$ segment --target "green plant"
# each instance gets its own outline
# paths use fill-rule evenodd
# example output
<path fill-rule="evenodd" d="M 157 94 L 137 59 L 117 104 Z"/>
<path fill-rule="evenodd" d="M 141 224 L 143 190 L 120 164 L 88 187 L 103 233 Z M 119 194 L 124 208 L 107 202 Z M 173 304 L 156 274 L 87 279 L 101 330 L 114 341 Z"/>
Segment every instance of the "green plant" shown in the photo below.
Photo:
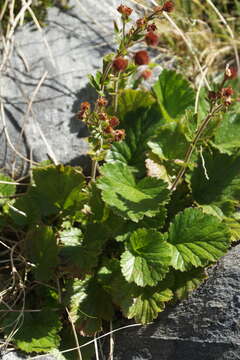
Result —
<path fill-rule="evenodd" d="M 23 193 L 18 186 L 16 195 L 11 179 L 3 176 L 1 182 L 2 213 L 0 219 L 2 230 L 1 240 L 3 263 L 1 274 L 2 285 L 1 326 L 7 339 L 26 352 L 48 352 L 56 348 L 61 350 L 82 345 L 85 336 L 93 336 L 116 318 L 115 311 L 120 310 L 125 317 L 145 324 L 151 322 L 165 307 L 165 303 L 181 300 L 207 277 L 205 269 L 224 255 L 233 242 L 239 239 L 240 229 L 238 208 L 240 189 L 240 143 L 238 133 L 240 122 L 239 104 L 236 100 L 233 88 L 237 88 L 237 72 L 232 68 L 227 68 L 220 83 L 213 84 L 210 93 L 203 89 L 197 94 L 181 74 L 171 70 L 163 70 L 155 82 L 152 78 L 157 69 L 157 64 L 151 63 L 149 53 L 132 47 L 141 41 L 156 45 L 155 29 L 155 19 L 162 20 L 163 6 L 158 6 L 131 26 L 130 19 L 132 9 L 122 5 L 117 9 L 121 14 L 122 26 L 114 25 L 118 46 L 116 53 L 108 55 L 103 59 L 103 68 L 94 76 L 90 76 L 90 81 L 98 93 L 98 98 L 93 107 L 87 101 L 81 104 L 78 117 L 86 123 L 90 131 L 89 142 L 91 149 L 92 166 L 91 177 L 86 177 L 79 168 L 43 163 L 33 169 L 33 180 Z M 169 1 L 163 5 L 165 10 L 171 12 L 173 4 Z M 86 359 L 91 355 L 78 353 L 74 357 Z"/>

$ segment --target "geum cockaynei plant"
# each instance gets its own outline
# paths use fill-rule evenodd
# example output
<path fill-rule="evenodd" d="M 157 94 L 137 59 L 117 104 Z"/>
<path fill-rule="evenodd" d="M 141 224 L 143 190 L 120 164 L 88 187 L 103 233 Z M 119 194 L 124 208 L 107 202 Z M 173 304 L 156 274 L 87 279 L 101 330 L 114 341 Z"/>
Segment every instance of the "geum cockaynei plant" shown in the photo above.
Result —
<path fill-rule="evenodd" d="M 121 17 L 121 27 L 114 23 L 118 46 L 116 52 L 103 58 L 103 69 L 89 79 L 99 95 L 93 106 L 86 102 L 82 103 L 77 116 L 88 125 L 90 133 L 89 140 L 92 163 L 91 178 L 84 176 L 81 169 L 61 165 L 41 164 L 33 169 L 33 182 L 25 194 L 4 204 L 1 222 L 5 239 L 14 234 L 16 240 L 8 244 L 14 280 L 5 290 L 1 307 L 3 311 L 2 327 L 6 335 L 17 328 L 11 339 L 14 344 L 24 351 L 49 351 L 54 348 L 64 349 L 81 344 L 85 336 L 92 336 L 103 329 L 103 325 L 115 318 L 115 312 L 120 310 L 124 317 L 146 324 L 156 318 L 168 302 L 182 299 L 206 278 L 205 269 L 224 255 L 233 242 L 239 239 L 240 229 L 238 208 L 240 191 L 240 115 L 235 88 L 238 80 L 236 70 L 228 66 L 220 84 L 212 84 L 212 91 L 200 90 L 196 107 L 196 93 L 182 74 L 169 70 L 163 70 L 150 89 L 158 65 L 151 62 L 148 47 L 154 47 L 160 39 L 154 20 L 163 18 L 163 11 L 172 12 L 174 3 L 168 1 L 132 23 L 131 18 L 132 9 L 123 5 L 118 6 Z M 12 185 L 5 184 L 1 193 L 11 195 Z M 9 283 L 9 272 L 2 270 L 3 283 Z M 25 296 L 22 303 L 23 288 Z"/>

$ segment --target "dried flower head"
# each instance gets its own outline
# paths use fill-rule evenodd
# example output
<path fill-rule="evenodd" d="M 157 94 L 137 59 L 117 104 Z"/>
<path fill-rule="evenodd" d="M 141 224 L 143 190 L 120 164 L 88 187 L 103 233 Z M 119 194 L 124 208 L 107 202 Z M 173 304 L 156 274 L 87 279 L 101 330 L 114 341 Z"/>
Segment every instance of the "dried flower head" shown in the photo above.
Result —
<path fill-rule="evenodd" d="M 128 60 L 122 57 L 118 57 L 114 59 L 113 64 L 113 68 L 117 71 L 124 71 L 128 65 Z"/>
<path fill-rule="evenodd" d="M 174 3 L 172 1 L 168 1 L 164 3 L 162 7 L 162 11 L 168 12 L 169 13 L 173 11 L 174 9 Z"/>
<path fill-rule="evenodd" d="M 157 26 L 153 23 L 151 25 L 150 23 L 147 27 L 147 31 L 153 31 L 153 32 L 157 30 Z"/>
<path fill-rule="evenodd" d="M 147 51 L 143 50 L 136 52 L 134 56 L 134 60 L 136 65 L 147 65 L 149 63 L 150 59 L 148 54 Z"/>
<path fill-rule="evenodd" d="M 98 114 L 99 119 L 103 121 L 106 121 L 108 118 L 107 114 L 103 112 L 102 112 Z"/>
<path fill-rule="evenodd" d="M 233 95 L 234 93 L 234 91 L 231 86 L 227 86 L 229 87 L 223 88 L 221 90 L 221 96 L 224 97 L 229 97 Z"/>
<path fill-rule="evenodd" d="M 123 129 L 118 129 L 120 130 L 115 130 L 114 135 L 114 141 L 118 141 L 117 142 L 124 140 L 125 136 L 125 130 Z"/>
<path fill-rule="evenodd" d="M 101 97 L 97 99 L 97 102 L 98 106 L 105 106 L 103 107 L 107 106 L 108 102 L 106 98 L 102 97 Z"/>
<path fill-rule="evenodd" d="M 81 103 L 80 108 L 80 110 L 85 111 L 90 109 L 90 103 L 86 101 L 86 102 Z"/>
<path fill-rule="evenodd" d="M 152 71 L 149 69 L 145 69 L 141 74 L 140 76 L 145 80 L 149 79 L 152 75 Z"/>
<path fill-rule="evenodd" d="M 214 91 L 209 91 L 208 94 L 208 99 L 211 101 L 216 101 L 219 97 L 219 93 Z"/>
<path fill-rule="evenodd" d="M 114 128 L 115 127 L 117 127 L 118 126 L 120 122 L 118 118 L 115 116 L 114 116 L 110 118 L 109 121 L 109 125 Z"/>
<path fill-rule="evenodd" d="M 237 78 L 238 72 L 237 68 L 232 66 L 231 67 L 227 67 L 225 71 L 225 78 L 229 79 L 233 79 Z"/>
<path fill-rule="evenodd" d="M 156 46 L 158 44 L 159 40 L 158 35 L 157 35 L 152 31 L 151 31 L 147 33 L 145 37 L 145 42 L 146 40 L 147 45 L 152 46 Z"/>
<path fill-rule="evenodd" d="M 120 5 L 117 9 L 118 12 L 127 17 L 129 17 L 131 14 L 133 10 L 132 8 L 122 5 Z"/>
<path fill-rule="evenodd" d="M 146 23 L 146 19 L 144 18 L 139 18 L 136 22 L 138 28 L 142 28 L 145 27 Z"/>

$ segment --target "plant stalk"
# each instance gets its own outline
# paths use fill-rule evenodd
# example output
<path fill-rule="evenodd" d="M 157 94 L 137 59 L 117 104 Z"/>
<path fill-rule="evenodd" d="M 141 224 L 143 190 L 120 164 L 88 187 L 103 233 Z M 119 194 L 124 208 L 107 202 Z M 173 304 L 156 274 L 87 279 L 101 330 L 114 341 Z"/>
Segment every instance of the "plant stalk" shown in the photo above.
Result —
<path fill-rule="evenodd" d="M 187 165 L 190 160 L 192 155 L 192 154 L 197 144 L 197 143 L 205 130 L 213 116 L 223 108 L 223 104 L 221 104 L 212 109 L 212 110 L 206 117 L 201 124 L 199 128 L 196 133 L 196 135 L 194 139 L 191 143 L 185 155 L 184 162 L 184 166 L 180 169 L 174 182 L 171 187 L 170 191 L 173 192 L 176 188 L 180 181 L 183 177 L 187 169 L 186 163 Z"/>

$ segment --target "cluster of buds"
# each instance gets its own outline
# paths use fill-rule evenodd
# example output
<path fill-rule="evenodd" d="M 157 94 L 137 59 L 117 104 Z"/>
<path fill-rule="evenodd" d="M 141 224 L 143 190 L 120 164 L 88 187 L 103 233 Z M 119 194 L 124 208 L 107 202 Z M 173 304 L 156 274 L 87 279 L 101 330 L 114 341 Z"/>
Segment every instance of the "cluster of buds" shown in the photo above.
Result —
<path fill-rule="evenodd" d="M 104 133 L 108 135 L 108 139 L 110 142 L 114 141 L 118 142 L 124 140 L 125 136 L 125 130 L 123 129 L 115 129 L 119 124 L 120 123 L 119 119 L 115 116 L 113 116 L 105 119 L 106 125 L 104 129 Z"/>
<path fill-rule="evenodd" d="M 222 101 L 225 106 L 227 106 L 231 105 L 232 101 L 232 96 L 234 93 L 234 91 L 231 86 L 227 86 L 229 87 L 222 88 L 218 91 L 209 91 L 208 96 L 209 101 L 212 103 L 214 103 L 218 101 L 218 100 Z"/>
<path fill-rule="evenodd" d="M 121 56 L 117 57 L 113 60 L 113 69 L 117 72 L 121 72 L 125 70 L 127 68 L 128 64 L 128 60 Z"/>
<path fill-rule="evenodd" d="M 86 101 L 86 102 L 81 103 L 80 108 L 80 110 L 77 114 L 77 118 L 80 120 L 85 120 L 88 116 L 90 112 L 90 103 Z"/>

